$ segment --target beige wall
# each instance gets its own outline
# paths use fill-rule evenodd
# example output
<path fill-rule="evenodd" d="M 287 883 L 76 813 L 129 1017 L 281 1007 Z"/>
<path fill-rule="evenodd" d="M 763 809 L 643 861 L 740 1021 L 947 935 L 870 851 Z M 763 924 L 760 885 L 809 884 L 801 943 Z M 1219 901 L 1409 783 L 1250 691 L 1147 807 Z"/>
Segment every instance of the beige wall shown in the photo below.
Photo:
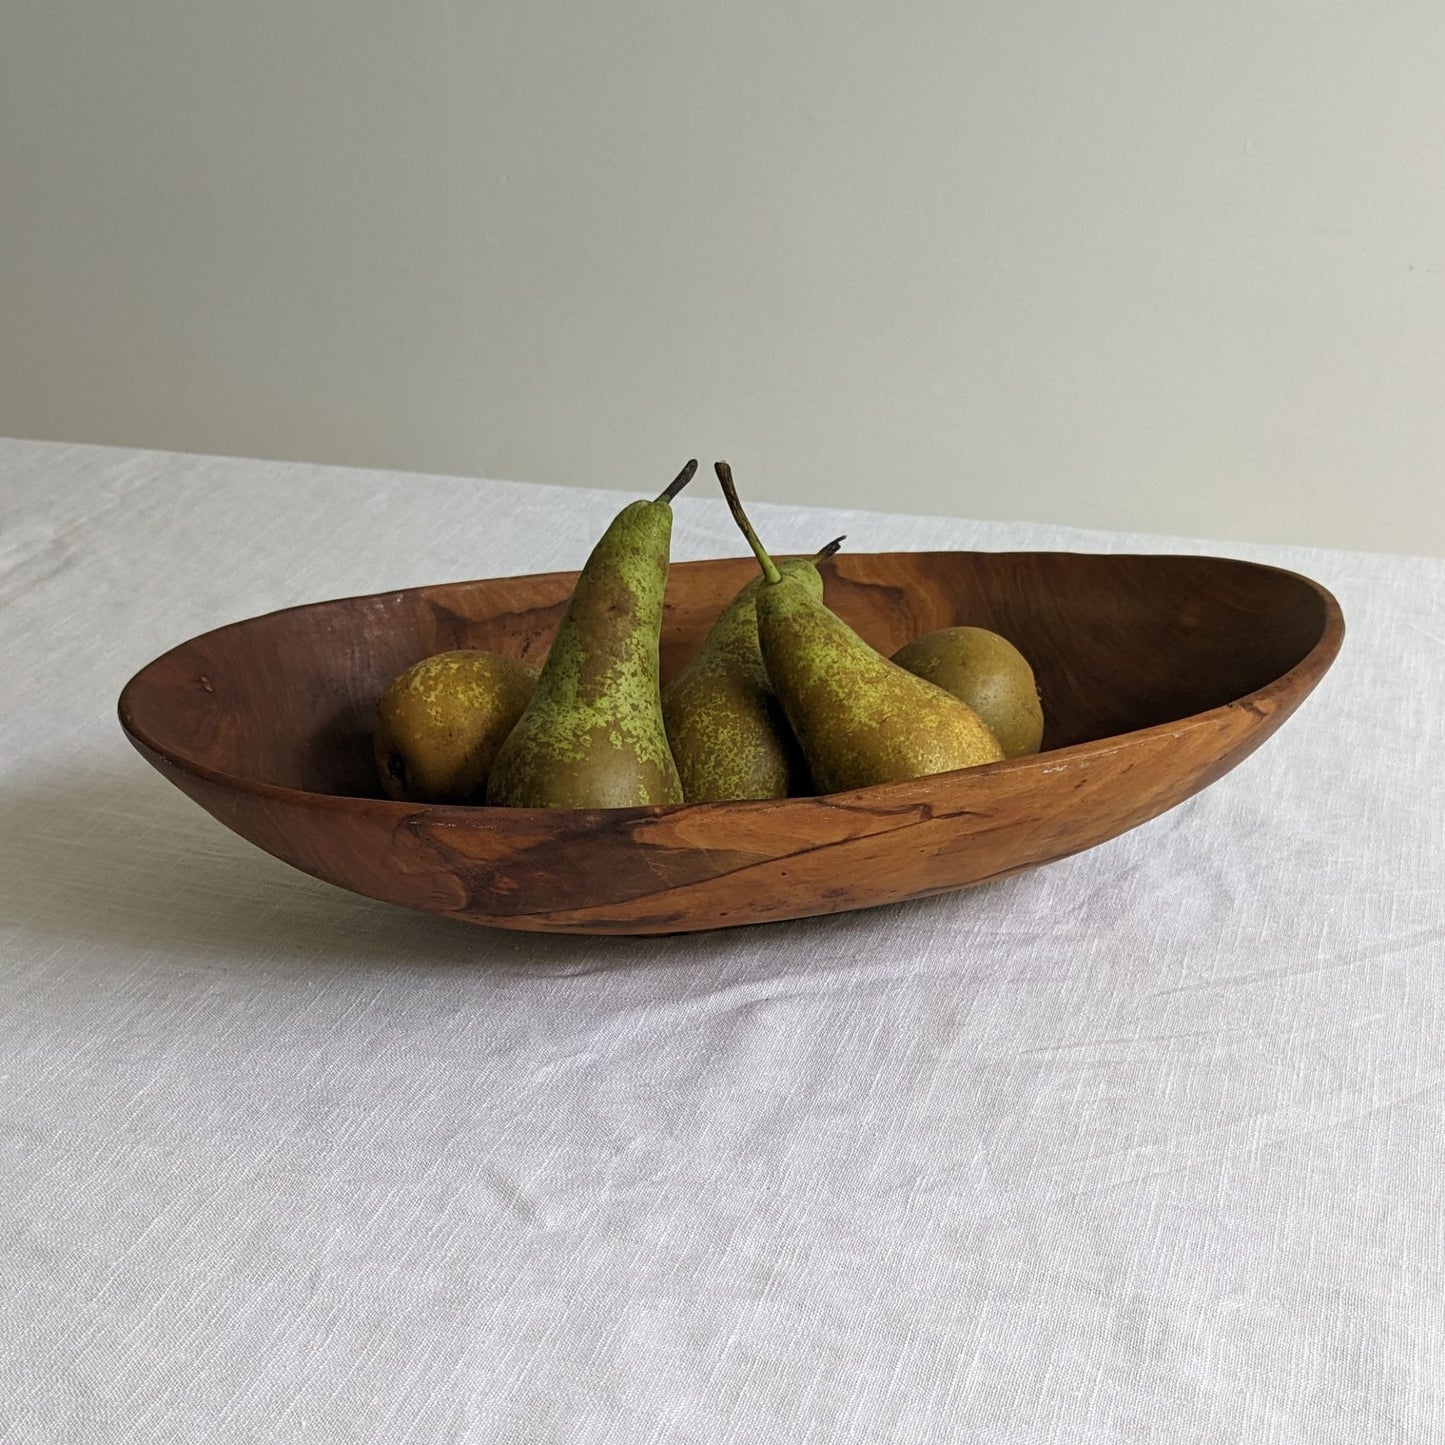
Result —
<path fill-rule="evenodd" d="M 1049 0 L 882 4 L 465 3 L 461 0 L 7 0 L 0 36 L 0 433 L 653 488 L 688 454 L 727 455 L 754 496 L 1445 554 L 1445 11 L 1433 0 L 1323 6 L 1265 0 L 1083 4 Z"/>

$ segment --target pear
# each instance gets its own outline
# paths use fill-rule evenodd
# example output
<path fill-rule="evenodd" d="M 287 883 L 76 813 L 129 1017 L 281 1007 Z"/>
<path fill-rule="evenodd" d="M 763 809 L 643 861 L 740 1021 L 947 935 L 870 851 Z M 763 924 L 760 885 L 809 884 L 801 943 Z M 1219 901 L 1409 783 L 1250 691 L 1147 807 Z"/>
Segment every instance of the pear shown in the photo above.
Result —
<path fill-rule="evenodd" d="M 1009 641 L 997 633 L 974 625 L 937 629 L 910 642 L 893 654 L 892 661 L 910 672 L 932 682 L 969 704 L 993 731 L 1008 759 L 1038 753 L 1042 741 L 1044 718 L 1033 671 L 1025 657 Z"/>
<path fill-rule="evenodd" d="M 812 792 L 807 765 L 770 684 L 759 645 L 755 598 L 763 579 L 756 576 L 740 590 L 716 621 L 696 655 L 662 692 L 664 722 L 687 802 L 782 798 Z M 840 537 L 811 558 L 790 558 L 777 562 L 777 569 L 821 601 L 823 584 L 817 566 L 841 546 Z"/>
<path fill-rule="evenodd" d="M 662 720 L 659 681 L 659 641 L 672 526 L 671 499 L 689 482 L 698 464 L 693 460 L 655 501 L 633 501 L 618 514 L 594 548 L 577 581 L 531 699 L 493 763 L 487 793 L 489 803 L 515 807 L 614 808 L 683 802 L 683 793 Z"/>
<path fill-rule="evenodd" d="M 783 576 L 758 539 L 740 506 L 727 463 L 715 467 L 733 515 L 764 572 L 755 602 L 760 646 L 771 683 L 803 751 L 817 788 L 828 793 L 902 781 L 1003 760 L 1002 746 L 972 708 L 935 685 L 904 670 L 876 651 L 796 579 Z"/>
<path fill-rule="evenodd" d="M 484 650 L 464 649 L 438 653 L 413 664 L 390 682 L 379 701 L 375 718 L 374 749 L 381 786 L 389 798 L 421 802 L 469 803 L 483 799 L 488 773 L 499 747 L 522 713 L 537 682 L 537 669 L 517 660 Z"/>

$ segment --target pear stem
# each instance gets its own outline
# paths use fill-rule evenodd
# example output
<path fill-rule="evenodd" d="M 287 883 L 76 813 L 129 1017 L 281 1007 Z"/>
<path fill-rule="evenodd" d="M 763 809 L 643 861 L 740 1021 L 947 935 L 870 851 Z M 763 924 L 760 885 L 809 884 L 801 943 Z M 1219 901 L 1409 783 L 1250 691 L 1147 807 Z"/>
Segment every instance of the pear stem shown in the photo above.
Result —
<path fill-rule="evenodd" d="M 775 584 L 781 581 L 781 574 L 758 538 L 742 507 L 735 488 L 730 467 L 726 461 L 715 462 L 715 470 L 733 518 L 747 540 L 759 563 L 768 584 Z"/>
<path fill-rule="evenodd" d="M 814 565 L 819 565 L 833 556 L 840 548 L 846 538 L 846 534 L 834 539 L 825 545 L 812 559 Z"/>
<path fill-rule="evenodd" d="M 656 502 L 665 502 L 670 503 L 692 479 L 698 468 L 698 461 L 694 458 L 689 461 L 664 491 L 656 498 Z"/>

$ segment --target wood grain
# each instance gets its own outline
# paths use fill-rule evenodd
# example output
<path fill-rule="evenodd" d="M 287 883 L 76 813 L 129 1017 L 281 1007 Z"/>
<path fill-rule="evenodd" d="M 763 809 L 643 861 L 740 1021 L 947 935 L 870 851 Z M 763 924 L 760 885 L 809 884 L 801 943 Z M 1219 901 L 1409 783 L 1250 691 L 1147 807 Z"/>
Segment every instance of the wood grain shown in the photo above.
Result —
<path fill-rule="evenodd" d="M 306 872 L 373 898 L 498 927 L 580 933 L 670 933 L 836 912 L 956 889 L 1053 861 L 1104 841 L 1172 807 L 1228 771 L 1269 737 L 1316 685 L 1337 654 L 1345 627 L 1336 599 L 1310 580 L 1272 567 L 1210 557 L 946 552 L 841 555 L 827 570 L 826 600 L 884 654 L 934 628 L 969 623 L 999 630 L 1034 664 L 1047 719 L 1043 753 L 982 768 L 827 797 L 625 810 L 548 811 L 413 805 L 382 798 L 369 751 L 372 710 L 388 679 L 423 655 L 471 645 L 541 661 L 577 574 L 562 573 L 458 583 L 315 604 L 237 623 L 185 642 L 140 671 L 120 696 L 120 720 L 132 742 L 163 774 L 235 832 Z M 661 654 L 664 681 L 683 665 L 755 564 L 734 559 L 674 565 L 669 581 Z"/>

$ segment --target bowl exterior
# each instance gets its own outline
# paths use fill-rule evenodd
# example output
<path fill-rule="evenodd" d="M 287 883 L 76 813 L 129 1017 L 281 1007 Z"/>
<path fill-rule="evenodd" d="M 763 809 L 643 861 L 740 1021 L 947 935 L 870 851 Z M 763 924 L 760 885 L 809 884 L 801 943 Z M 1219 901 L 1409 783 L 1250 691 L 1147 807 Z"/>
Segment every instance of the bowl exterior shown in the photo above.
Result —
<path fill-rule="evenodd" d="M 1186 724 L 903 784 L 783 802 L 702 804 L 677 808 L 565 812 L 421 806 L 371 799 L 324 798 L 282 791 L 271 797 L 189 771 L 137 742 L 141 754 L 218 820 L 265 851 L 318 878 L 374 899 L 501 928 L 584 934 L 668 934 L 813 916 L 907 900 L 972 886 L 1055 861 L 1106 841 L 1166 811 L 1225 774 L 1267 739 L 1294 707 L 1240 704 Z"/>
<path fill-rule="evenodd" d="M 159 771 L 226 826 L 275 856 L 314 876 L 371 898 L 492 927 L 580 934 L 668 934 L 820 915 L 917 898 L 975 885 L 1054 861 L 1111 839 L 1173 807 L 1235 767 L 1278 728 L 1315 686 L 1338 651 L 1344 627 L 1333 598 L 1304 579 L 1293 579 L 1319 594 L 1320 636 L 1293 667 L 1245 696 L 1190 716 L 967 771 L 822 797 L 640 809 L 559 811 L 422 805 L 316 791 L 239 775 L 159 736 L 190 658 L 178 648 L 137 675 L 121 697 L 121 720 L 133 744 Z M 541 578 L 549 608 L 556 612 L 557 577 Z M 526 579 L 507 579 L 511 597 Z"/>

